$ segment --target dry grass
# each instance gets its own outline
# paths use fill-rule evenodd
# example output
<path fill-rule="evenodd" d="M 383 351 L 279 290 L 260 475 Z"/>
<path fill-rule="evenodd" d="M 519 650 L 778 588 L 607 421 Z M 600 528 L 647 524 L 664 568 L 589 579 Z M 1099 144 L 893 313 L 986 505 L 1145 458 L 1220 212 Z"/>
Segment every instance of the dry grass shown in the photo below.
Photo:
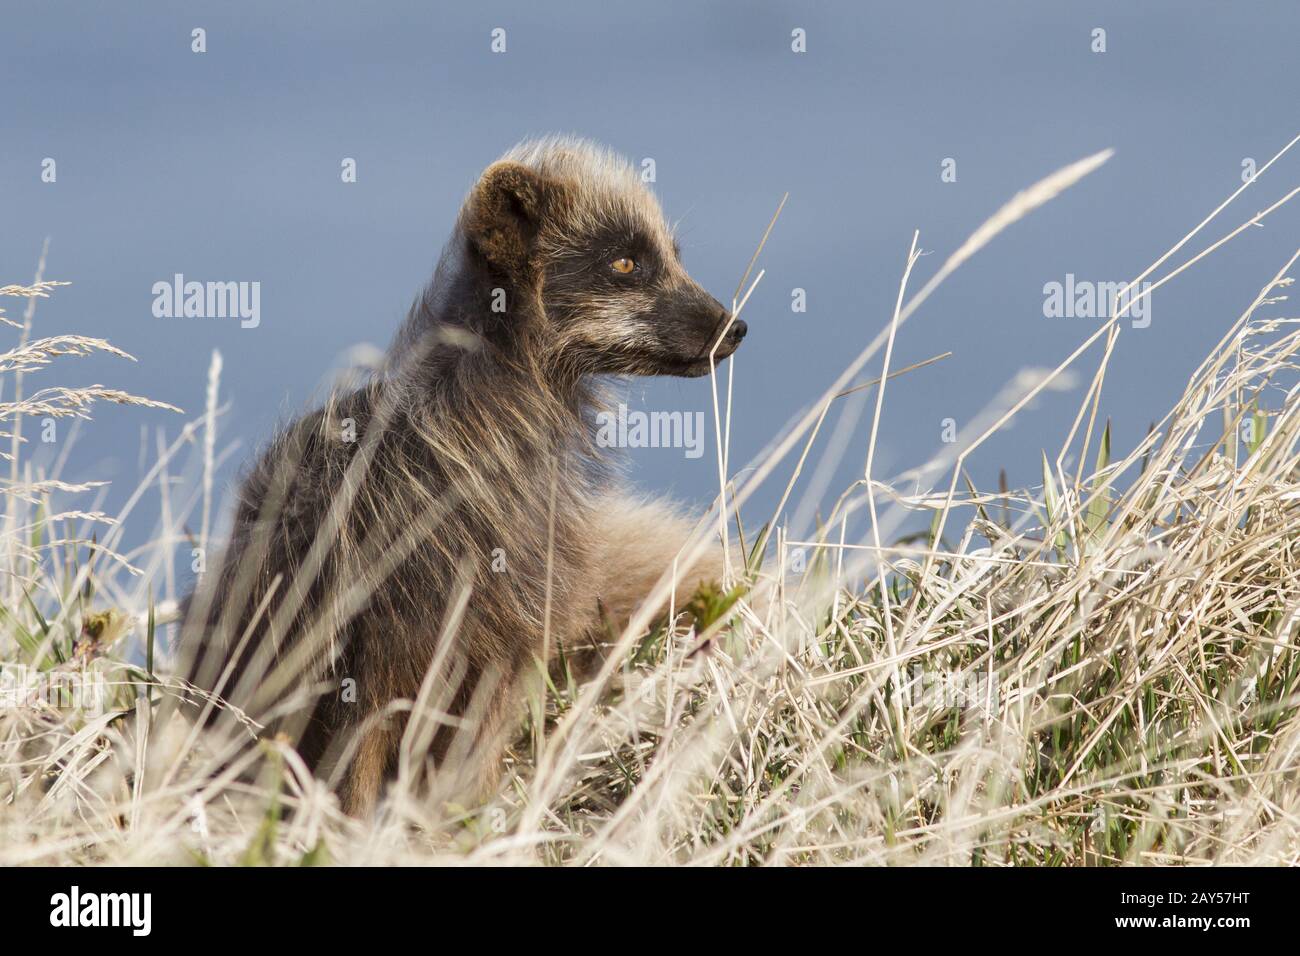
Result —
<path fill-rule="evenodd" d="M 1012 199 L 909 298 L 915 238 L 890 321 L 799 422 L 743 471 L 727 461 L 731 386 L 714 377 L 722 490 L 706 535 L 740 536 L 755 559 L 735 573 L 750 589 L 737 604 L 723 593 L 694 595 L 691 627 L 635 620 L 592 683 L 551 682 L 533 704 L 498 795 L 483 808 L 448 807 L 398 784 L 373 820 L 349 820 L 282 739 L 247 746 L 221 773 L 192 720 L 200 697 L 166 673 L 167 652 L 150 594 L 176 598 L 170 562 L 192 512 L 206 540 L 211 511 L 220 364 L 214 363 L 205 414 L 158 448 L 157 461 L 125 510 L 157 493 L 160 521 L 148 547 L 118 554 L 124 518 L 53 505 L 91 490 L 22 471 L 15 437 L 4 541 L 8 575 L 0 659 L 31 681 L 0 707 L 0 863 L 622 863 L 1293 864 L 1300 860 L 1300 547 L 1293 530 L 1300 525 L 1300 326 L 1283 309 L 1297 255 L 1282 265 L 1190 378 L 1183 396 L 1140 445 L 1120 457 L 1097 413 L 1105 371 L 1124 317 L 1114 314 L 1053 370 L 1023 376 L 941 457 L 886 484 L 871 471 L 833 502 L 804 502 L 787 514 L 833 402 L 870 400 L 872 450 L 889 388 L 895 339 L 936 286 L 1000 232 L 1105 161 L 1105 153 L 1067 168 Z M 1072 428 L 1035 489 L 981 493 L 964 481 L 964 462 L 1036 395 L 1055 386 L 1097 345 L 1101 354 Z M 102 341 L 64 336 L 29 341 L 30 309 L 17 347 L 0 356 L 0 374 L 13 379 L 91 349 L 120 353 Z M 100 387 L 45 390 L 0 406 L 14 437 L 22 415 L 84 414 L 90 401 L 150 402 Z M 790 472 L 774 519 L 757 532 L 734 523 L 734 512 L 763 481 Z M 1155 280 L 1157 288 L 1292 198 L 1294 191 Z M 1154 275 L 1230 206 L 1245 185 L 1134 282 Z M 827 517 L 805 541 L 790 536 L 815 506 Z M 932 518 L 928 536 L 900 538 L 917 511 Z M 853 384 L 874 358 L 883 366 L 873 388 Z M 839 433 L 820 452 L 822 466 L 844 450 Z M 38 296 L 50 289 L 39 281 L 0 293 Z M 84 695 L 100 686 L 104 708 Z"/>

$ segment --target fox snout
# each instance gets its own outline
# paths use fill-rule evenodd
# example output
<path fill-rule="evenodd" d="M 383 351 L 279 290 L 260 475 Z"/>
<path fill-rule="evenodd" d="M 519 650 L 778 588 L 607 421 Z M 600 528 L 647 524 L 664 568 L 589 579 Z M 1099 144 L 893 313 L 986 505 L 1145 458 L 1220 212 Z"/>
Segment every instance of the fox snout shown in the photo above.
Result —
<path fill-rule="evenodd" d="M 744 320 L 736 319 L 730 326 L 725 335 L 723 342 L 724 346 L 729 346 L 728 353 L 734 352 L 747 333 L 747 325 Z"/>
<path fill-rule="evenodd" d="M 698 286 L 685 291 L 676 302 L 671 303 L 668 310 L 675 320 L 667 323 L 669 344 L 672 354 L 670 362 L 674 367 L 664 370 L 669 374 L 691 377 L 707 374 L 710 367 L 710 355 L 717 363 L 733 354 L 747 334 L 747 325 L 743 320 L 735 319 L 725 306 Z"/>
<path fill-rule="evenodd" d="M 711 338 L 710 350 L 717 344 L 716 358 L 724 358 L 734 353 L 747 333 L 747 324 L 741 319 L 732 319 L 731 313 L 724 309 L 718 314 Z"/>

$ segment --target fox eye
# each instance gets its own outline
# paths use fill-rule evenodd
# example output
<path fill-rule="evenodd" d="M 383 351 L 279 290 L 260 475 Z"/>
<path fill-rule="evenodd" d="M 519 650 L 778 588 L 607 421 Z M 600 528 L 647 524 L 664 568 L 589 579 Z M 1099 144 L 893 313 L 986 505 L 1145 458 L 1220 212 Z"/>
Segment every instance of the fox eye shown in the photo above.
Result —
<path fill-rule="evenodd" d="M 610 262 L 610 267 L 616 272 L 622 274 L 629 274 L 634 271 L 636 264 L 634 260 L 629 257 L 621 257 Z"/>

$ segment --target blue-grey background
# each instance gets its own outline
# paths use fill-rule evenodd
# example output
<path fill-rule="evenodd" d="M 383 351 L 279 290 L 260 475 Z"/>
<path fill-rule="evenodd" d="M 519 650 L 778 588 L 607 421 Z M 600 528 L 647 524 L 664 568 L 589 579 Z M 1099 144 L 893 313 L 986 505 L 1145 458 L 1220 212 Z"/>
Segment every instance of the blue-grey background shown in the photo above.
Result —
<path fill-rule="evenodd" d="M 891 385 L 878 454 L 880 475 L 895 474 L 935 453 L 944 417 L 964 423 L 1024 366 L 1055 365 L 1095 326 L 1092 320 L 1044 318 L 1043 285 L 1068 274 L 1112 282 L 1134 277 L 1240 183 L 1244 158 L 1262 163 L 1297 132 L 1297 3 L 1147 2 L 685 2 L 341 3 L 223 2 L 7 5 L 0 55 L 0 283 L 29 280 L 43 238 L 52 238 L 47 277 L 73 281 L 37 309 L 36 332 L 103 335 L 140 361 L 70 360 L 29 380 L 112 384 L 200 412 L 211 350 L 224 354 L 223 396 L 234 403 L 222 439 L 244 443 L 223 473 L 224 481 L 280 420 L 303 407 L 322 378 L 356 342 L 386 343 L 436 258 L 462 197 L 480 170 L 519 138 L 552 131 L 578 132 L 657 165 L 657 194 L 681 227 L 686 265 L 719 298 L 729 297 L 783 192 L 791 196 L 760 262 L 768 272 L 745 313 L 751 329 L 737 365 L 731 463 L 739 467 L 815 397 L 888 319 L 913 229 L 926 250 L 913 287 L 1012 193 L 1068 162 L 1112 145 L 1116 158 L 1073 190 L 1003 235 L 943 287 L 900 335 L 896 367 L 948 349 L 953 358 Z M 1189 372 L 1296 245 L 1300 211 L 1287 209 L 1155 296 L 1151 328 L 1124 331 L 1108 375 L 1103 412 L 1114 419 L 1116 448 L 1130 447 L 1180 392 Z M 65 478 L 112 477 L 118 502 L 138 482 L 141 425 L 177 428 L 181 420 L 162 412 L 102 407 L 70 457 Z M 1014 485 L 1038 482 L 1040 448 L 1055 452 L 1078 404 L 1079 390 L 1043 399 L 979 454 L 969 470 L 985 486 L 1005 467 Z M 178 272 L 193 280 L 261 281 L 261 327 L 243 331 L 234 320 L 153 318 L 151 285 Z M 711 438 L 700 460 L 666 449 L 636 453 L 630 474 L 638 484 L 703 503 L 718 487 Z M 710 410 L 708 380 L 634 382 L 633 409 Z M 1279 163 L 1195 249 L 1286 192 L 1300 177 L 1300 154 Z M 828 489 L 832 497 L 860 472 L 868 436 L 864 419 Z M 757 502 L 757 518 L 776 501 L 789 466 Z M 357 159 L 358 183 L 340 182 L 342 158 Z M 58 183 L 40 182 L 43 158 L 57 159 Z M 507 53 L 490 52 L 490 31 L 507 30 Z M 191 53 L 192 28 L 207 30 L 207 53 Z M 1107 30 L 1107 52 L 1090 51 L 1092 28 Z M 792 288 L 806 289 L 807 313 L 791 312 Z M 807 53 L 791 52 L 793 28 L 807 30 Z M 941 182 L 940 162 L 956 159 L 957 182 Z"/>

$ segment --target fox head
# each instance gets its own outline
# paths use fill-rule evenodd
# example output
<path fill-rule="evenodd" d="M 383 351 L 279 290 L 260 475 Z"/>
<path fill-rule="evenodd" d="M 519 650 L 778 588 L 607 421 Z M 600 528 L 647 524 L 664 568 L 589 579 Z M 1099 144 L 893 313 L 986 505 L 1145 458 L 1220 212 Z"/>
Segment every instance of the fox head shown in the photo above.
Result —
<path fill-rule="evenodd" d="M 492 292 L 514 299 L 499 318 L 499 333 L 522 338 L 545 361 L 576 373 L 699 376 L 737 350 L 747 327 L 691 278 L 680 261 L 680 252 L 658 203 L 626 160 L 586 141 L 555 138 L 521 144 L 484 171 L 465 203 L 459 223 L 468 254 L 486 275 Z"/>

